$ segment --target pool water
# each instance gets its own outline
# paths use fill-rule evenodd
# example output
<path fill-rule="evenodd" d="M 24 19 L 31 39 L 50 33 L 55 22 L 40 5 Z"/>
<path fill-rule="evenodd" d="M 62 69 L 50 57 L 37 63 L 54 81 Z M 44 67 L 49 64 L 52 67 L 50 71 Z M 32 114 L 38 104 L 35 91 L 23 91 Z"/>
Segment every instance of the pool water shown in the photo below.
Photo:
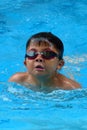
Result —
<path fill-rule="evenodd" d="M 87 29 L 87 0 L 77 0 L 79 1 L 71 0 L 73 1 L 67 0 L 19 0 L 14 1 L 10 0 L 4 0 L 0 2 L 0 62 L 0 105 L 0 129 L 3 130 L 87 130 L 87 79 L 86 81 L 87 75 L 87 35 L 86 37 Z M 74 79 L 82 85 L 82 89 L 68 91 L 60 90 L 55 90 L 50 93 L 39 92 L 35 92 L 20 85 L 15 83 L 9 83 L 8 80 L 10 76 L 16 72 L 27 71 L 23 63 L 24 59 L 25 51 L 25 45 L 28 38 L 33 34 L 39 32 L 43 32 L 41 31 L 46 31 L 51 32 L 58 36 L 63 41 L 65 49 L 64 54 L 65 65 L 61 71 L 65 75 L 70 78 Z"/>

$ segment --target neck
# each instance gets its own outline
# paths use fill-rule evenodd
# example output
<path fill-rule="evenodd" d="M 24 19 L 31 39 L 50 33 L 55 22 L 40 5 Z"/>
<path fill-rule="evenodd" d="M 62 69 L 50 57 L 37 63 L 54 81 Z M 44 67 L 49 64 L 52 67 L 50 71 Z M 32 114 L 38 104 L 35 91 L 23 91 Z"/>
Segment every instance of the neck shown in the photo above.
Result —
<path fill-rule="evenodd" d="M 43 89 L 48 88 L 48 89 L 56 85 L 53 84 L 55 84 L 55 80 L 56 74 L 55 74 L 51 76 L 47 76 L 43 77 L 45 76 L 42 77 L 40 76 L 36 78 L 32 76 L 29 77 L 29 79 L 31 82 L 32 86 L 36 86 L 36 88 Z"/>

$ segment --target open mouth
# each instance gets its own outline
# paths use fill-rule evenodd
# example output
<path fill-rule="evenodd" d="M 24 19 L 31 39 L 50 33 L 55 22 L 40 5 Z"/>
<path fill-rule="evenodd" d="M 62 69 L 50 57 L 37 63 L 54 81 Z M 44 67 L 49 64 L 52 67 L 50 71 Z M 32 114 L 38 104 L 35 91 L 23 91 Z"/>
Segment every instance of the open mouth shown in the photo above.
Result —
<path fill-rule="evenodd" d="M 42 66 L 41 65 L 37 65 L 35 68 L 37 69 L 35 70 L 44 70 L 46 69 Z"/>

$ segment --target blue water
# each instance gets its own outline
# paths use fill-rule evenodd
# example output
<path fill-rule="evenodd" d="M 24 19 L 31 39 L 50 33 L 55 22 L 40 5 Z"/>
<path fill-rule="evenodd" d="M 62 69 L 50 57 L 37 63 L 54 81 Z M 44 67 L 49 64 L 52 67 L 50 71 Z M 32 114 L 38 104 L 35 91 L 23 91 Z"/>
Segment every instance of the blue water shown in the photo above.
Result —
<path fill-rule="evenodd" d="M 87 71 L 87 14 L 87 0 L 60 0 L 62 1 L 56 0 L 14 0 L 16 1 L 10 0 L 1 0 L 0 3 L 0 130 L 87 130 Z M 82 89 L 69 91 L 58 90 L 50 93 L 35 92 L 20 85 L 15 83 L 7 83 L 9 77 L 16 72 L 27 71 L 23 63 L 24 59 L 25 51 L 25 45 L 27 40 L 31 35 L 41 31 L 50 31 L 61 38 L 64 44 L 65 48 L 64 55 L 65 65 L 61 71 L 65 75 L 70 78 L 74 79 L 82 85 Z"/>

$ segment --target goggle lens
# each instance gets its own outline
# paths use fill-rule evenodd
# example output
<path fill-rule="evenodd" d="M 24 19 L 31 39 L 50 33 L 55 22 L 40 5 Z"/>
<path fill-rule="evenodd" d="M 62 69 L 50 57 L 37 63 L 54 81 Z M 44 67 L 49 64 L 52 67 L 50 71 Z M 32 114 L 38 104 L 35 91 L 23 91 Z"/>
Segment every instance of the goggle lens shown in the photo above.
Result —
<path fill-rule="evenodd" d="M 56 52 L 51 51 L 47 51 L 39 52 L 32 50 L 30 50 L 30 52 L 29 50 L 25 56 L 25 59 L 27 56 L 27 58 L 32 60 L 36 58 L 39 54 L 43 57 L 41 58 L 47 59 L 51 59 L 55 57 L 58 57 L 58 54 L 54 53 Z"/>

